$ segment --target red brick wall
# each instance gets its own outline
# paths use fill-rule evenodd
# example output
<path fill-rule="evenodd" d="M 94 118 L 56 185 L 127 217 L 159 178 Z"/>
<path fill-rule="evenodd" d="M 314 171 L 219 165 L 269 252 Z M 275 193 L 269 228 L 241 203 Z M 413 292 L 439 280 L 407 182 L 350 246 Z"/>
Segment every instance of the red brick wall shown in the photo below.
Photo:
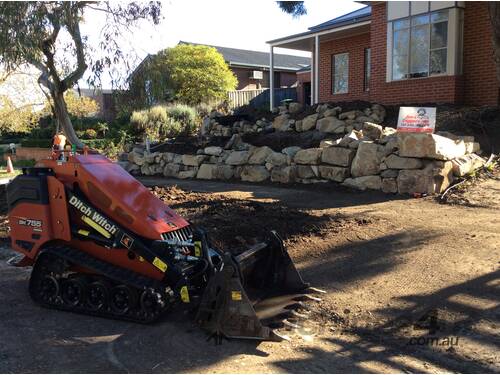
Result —
<path fill-rule="evenodd" d="M 333 101 L 369 100 L 369 93 L 364 90 L 364 49 L 370 47 L 370 34 L 367 33 L 346 38 L 320 43 L 319 76 L 319 101 L 324 102 Z M 335 54 L 345 53 L 349 53 L 349 72 L 348 93 L 344 94 L 333 94 L 332 89 L 332 56 Z"/>
<path fill-rule="evenodd" d="M 322 43 L 320 47 L 319 74 L 320 85 L 319 102 L 336 101 L 364 100 L 385 104 L 462 103 L 474 105 L 497 105 L 499 85 L 496 80 L 487 3 L 477 2 L 467 2 L 464 14 L 464 40 L 463 75 L 455 76 L 441 76 L 386 82 L 387 58 L 387 34 L 386 3 L 372 3 L 371 33 Z M 349 92 L 345 94 L 332 94 L 332 54 L 349 52 Z M 371 72 L 370 93 L 363 91 L 364 71 L 364 49 L 371 46 Z"/>
<path fill-rule="evenodd" d="M 264 88 L 269 88 L 269 71 L 263 71 L 263 79 L 259 80 L 251 79 L 249 74 L 254 70 L 262 70 L 257 68 L 254 69 L 250 68 L 246 68 L 232 67 L 230 68 L 238 79 L 238 84 L 236 90 L 252 90 Z M 289 87 L 293 86 L 297 81 L 296 72 L 279 72 L 280 76 L 280 87 Z"/>
<path fill-rule="evenodd" d="M 487 2 L 466 2 L 464 14 L 464 55 L 463 66 L 465 85 L 465 103 L 475 105 L 498 105 L 499 86 L 496 76 L 495 65 L 493 55 L 493 50 L 491 38 L 492 32 L 489 16 Z"/>
<path fill-rule="evenodd" d="M 8 152 L 4 153 L 4 160 L 6 160 L 9 155 L 13 161 L 22 160 L 33 160 L 38 161 L 47 158 L 51 156 L 52 150 L 48 148 L 21 147 L 17 147 L 16 150 L 16 154 L 12 155 Z"/>

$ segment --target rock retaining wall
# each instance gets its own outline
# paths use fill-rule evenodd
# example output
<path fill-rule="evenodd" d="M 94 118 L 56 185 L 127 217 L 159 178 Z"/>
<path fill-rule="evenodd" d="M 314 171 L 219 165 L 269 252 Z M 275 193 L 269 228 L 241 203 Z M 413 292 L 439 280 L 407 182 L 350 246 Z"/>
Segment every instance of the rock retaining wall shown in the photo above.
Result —
<path fill-rule="evenodd" d="M 325 107 L 324 111 L 304 118 L 298 128 L 321 128 L 327 135 L 317 148 L 302 149 L 293 145 L 277 152 L 266 146 L 259 148 L 243 142 L 239 133 L 234 133 L 225 147 L 210 146 L 199 150 L 196 155 L 182 155 L 171 153 L 146 153 L 137 148 L 122 157 L 122 164 L 131 174 L 160 175 L 184 179 L 189 178 L 227 180 L 238 180 L 250 182 L 301 183 L 325 183 L 332 182 L 362 190 L 370 189 L 402 194 L 423 193 L 430 194 L 442 192 L 452 183 L 455 177 L 464 175 L 485 164 L 485 160 L 478 155 L 480 145 L 471 137 L 459 137 L 452 134 L 396 133 L 395 129 L 364 120 L 358 111 L 340 114 L 338 109 Z M 372 120 L 383 121 L 384 111 L 363 112 Z M 281 130 L 285 125 L 290 127 L 290 119 L 279 126 Z M 294 129 L 297 130 L 297 122 L 293 122 Z"/>

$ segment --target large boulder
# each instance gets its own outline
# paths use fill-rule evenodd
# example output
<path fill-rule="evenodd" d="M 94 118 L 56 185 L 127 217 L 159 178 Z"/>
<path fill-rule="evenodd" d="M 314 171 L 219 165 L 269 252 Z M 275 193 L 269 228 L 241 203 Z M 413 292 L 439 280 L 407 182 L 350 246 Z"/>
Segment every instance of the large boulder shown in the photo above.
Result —
<path fill-rule="evenodd" d="M 356 152 L 356 151 L 351 149 L 339 147 L 328 147 L 323 149 L 322 153 L 321 160 L 324 163 L 340 166 L 346 167 L 350 166 Z"/>
<path fill-rule="evenodd" d="M 267 157 L 265 161 L 265 162 L 270 164 L 273 166 L 281 166 L 286 165 L 288 161 L 288 158 L 286 154 L 275 152 L 271 152 Z"/>
<path fill-rule="evenodd" d="M 486 162 L 486 160 L 475 154 L 469 154 L 464 156 L 457 158 L 451 161 L 452 163 L 452 167 L 454 175 L 461 177 L 471 173 L 475 170 L 481 168 Z"/>
<path fill-rule="evenodd" d="M 216 170 L 215 173 L 216 178 L 222 180 L 228 180 L 234 177 L 235 173 L 234 174 L 235 167 L 228 165 L 218 165 Z"/>
<path fill-rule="evenodd" d="M 383 127 L 377 124 L 370 122 L 365 122 L 364 121 L 362 130 L 364 136 L 372 140 L 378 140 L 382 137 L 383 133 Z"/>
<path fill-rule="evenodd" d="M 320 159 L 322 150 L 321 148 L 312 148 L 308 149 L 304 149 L 297 152 L 294 157 L 294 162 L 298 164 L 310 164 L 314 165 L 318 163 Z"/>
<path fill-rule="evenodd" d="M 332 133 L 339 134 L 344 132 L 345 128 L 345 122 L 338 119 L 339 118 L 333 117 L 325 117 L 317 121 L 316 125 L 316 129 L 321 132 L 328 133 Z"/>
<path fill-rule="evenodd" d="M 198 167 L 205 159 L 205 155 L 191 155 L 185 154 L 187 155 L 182 155 L 182 164 L 188 166 L 193 166 Z"/>
<path fill-rule="evenodd" d="M 420 193 L 431 194 L 443 192 L 453 181 L 453 167 L 451 161 L 433 161 L 428 163 L 424 169 L 418 170 L 401 170 L 397 179 L 398 191 L 401 194 L 409 193 L 407 194 Z"/>
<path fill-rule="evenodd" d="M 301 150 L 301 147 L 297 146 L 292 146 L 282 149 L 282 153 L 286 155 L 291 159 L 293 159 L 297 152 Z"/>
<path fill-rule="evenodd" d="M 180 165 L 178 164 L 168 164 L 164 167 L 163 174 L 164 176 L 169 177 L 177 177 L 180 170 Z"/>
<path fill-rule="evenodd" d="M 214 156 L 219 156 L 221 155 L 223 151 L 222 147 L 216 146 L 209 146 L 204 148 L 203 153 L 207 155 Z"/>
<path fill-rule="evenodd" d="M 381 189 L 383 192 L 388 193 L 397 193 L 398 191 L 398 187 L 396 178 L 382 178 Z"/>
<path fill-rule="evenodd" d="M 198 179 L 209 179 L 207 180 L 216 179 L 217 177 L 217 165 L 213 164 L 202 164 L 199 168 L 196 177 Z"/>
<path fill-rule="evenodd" d="M 314 171 L 310 165 L 298 165 L 297 168 L 297 176 L 302 179 L 315 178 L 316 176 L 315 172 Z"/>
<path fill-rule="evenodd" d="M 144 155 L 137 152 L 133 151 L 128 154 L 128 161 L 139 166 L 142 166 L 145 162 Z"/>
<path fill-rule="evenodd" d="M 374 190 L 380 190 L 382 185 L 382 180 L 380 176 L 376 176 L 372 175 L 373 176 L 365 176 L 354 178 L 347 178 L 342 184 L 345 186 L 353 188 L 360 190 L 365 190 L 369 189 Z"/>
<path fill-rule="evenodd" d="M 191 169 L 189 170 L 180 171 L 177 176 L 180 180 L 181 179 L 195 178 L 197 174 L 197 169 Z"/>
<path fill-rule="evenodd" d="M 405 157 L 410 157 L 425 158 L 441 160 L 450 160 L 465 155 L 466 151 L 466 147 L 463 140 L 454 140 L 434 134 L 428 133 L 398 133 L 398 141 L 399 155 Z"/>
<path fill-rule="evenodd" d="M 249 159 L 250 155 L 250 151 L 234 151 L 229 154 L 229 155 L 226 160 L 226 164 L 229 165 L 243 165 L 247 163 Z"/>
<path fill-rule="evenodd" d="M 326 166 L 323 165 L 319 166 L 319 173 L 321 177 L 321 178 L 331 180 L 338 182 L 341 182 L 348 178 L 350 173 L 349 168 L 345 168 L 333 166 Z"/>
<path fill-rule="evenodd" d="M 354 177 L 377 175 L 380 172 L 381 154 L 379 150 L 380 146 L 374 143 L 368 142 L 361 142 L 358 148 L 355 156 L 352 162 L 351 169 L 351 175 Z"/>
<path fill-rule="evenodd" d="M 401 157 L 395 154 L 391 154 L 383 160 L 388 169 L 418 169 L 422 168 L 423 164 L 422 160 L 417 158 L 411 158 Z"/>
<path fill-rule="evenodd" d="M 253 182 L 261 182 L 267 180 L 270 176 L 270 174 L 268 170 L 263 166 L 244 166 L 241 173 L 240 177 L 242 181 Z"/>
<path fill-rule="evenodd" d="M 264 164 L 268 156 L 272 153 L 273 153 L 273 150 L 267 146 L 262 146 L 264 147 L 257 147 L 253 149 L 248 160 L 248 164 L 260 165 Z"/>
<path fill-rule="evenodd" d="M 294 166 L 288 166 L 284 167 L 277 167 L 272 169 L 271 174 L 271 181 L 273 182 L 284 183 L 291 183 L 295 181 L 296 177 L 296 167 Z"/>
<path fill-rule="evenodd" d="M 291 102 L 290 104 L 289 102 L 288 109 L 289 113 L 294 114 L 301 112 L 303 108 L 303 106 L 301 103 L 295 102 Z"/>
<path fill-rule="evenodd" d="M 290 119 L 288 114 L 283 114 L 276 117 L 273 122 L 273 126 L 275 130 L 280 131 L 286 131 L 290 130 Z"/>
<path fill-rule="evenodd" d="M 315 128 L 318 117 L 318 114 L 313 114 L 306 117 L 302 120 L 301 129 L 301 131 L 308 131 Z"/>
<path fill-rule="evenodd" d="M 356 119 L 357 116 L 363 114 L 358 111 L 354 110 L 350 111 L 344 112 L 338 116 L 340 120 L 344 120 L 347 119 L 352 120 Z"/>

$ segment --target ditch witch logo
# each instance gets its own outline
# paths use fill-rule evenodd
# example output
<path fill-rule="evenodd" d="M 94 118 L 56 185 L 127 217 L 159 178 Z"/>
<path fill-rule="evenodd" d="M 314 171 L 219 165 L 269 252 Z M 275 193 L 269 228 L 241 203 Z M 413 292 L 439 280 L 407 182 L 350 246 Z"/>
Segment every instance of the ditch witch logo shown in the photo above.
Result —
<path fill-rule="evenodd" d="M 429 346 L 446 346 L 450 347 L 457 346 L 459 341 L 459 336 L 442 336 L 437 334 L 440 329 L 438 322 L 438 310 L 431 310 L 420 318 L 413 326 L 413 330 L 428 330 L 428 335 L 421 336 L 417 337 L 413 337 L 408 341 L 408 345 Z"/>
<path fill-rule="evenodd" d="M 88 206 L 75 196 L 71 196 L 69 203 L 82 213 L 88 217 L 93 221 L 103 228 L 108 232 L 113 235 L 117 232 L 118 228 L 113 224 L 109 223 L 107 219 L 98 213 L 92 208 Z"/>

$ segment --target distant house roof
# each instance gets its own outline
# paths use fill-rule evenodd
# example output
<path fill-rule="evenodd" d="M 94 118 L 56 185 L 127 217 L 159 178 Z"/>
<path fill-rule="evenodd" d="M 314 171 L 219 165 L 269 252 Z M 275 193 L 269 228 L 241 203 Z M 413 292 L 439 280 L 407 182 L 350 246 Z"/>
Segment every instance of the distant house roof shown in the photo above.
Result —
<path fill-rule="evenodd" d="M 371 6 L 366 6 L 366 7 L 356 10 L 320 24 L 309 28 L 309 30 L 313 31 L 317 31 L 334 27 L 336 27 L 359 22 L 364 21 L 371 18 Z"/>
<path fill-rule="evenodd" d="M 209 45 L 207 46 L 216 48 L 218 52 L 222 54 L 226 62 L 231 66 L 259 67 L 264 68 L 269 68 L 269 53 L 265 52 L 247 50 L 232 48 Z M 275 69 L 298 71 L 304 67 L 310 65 L 310 58 L 298 56 L 281 54 L 274 54 L 274 65 Z M 180 41 L 179 44 L 203 45 L 203 44 Z"/>
<path fill-rule="evenodd" d="M 308 65 L 298 70 L 297 72 L 306 72 L 311 71 L 311 65 Z"/>

